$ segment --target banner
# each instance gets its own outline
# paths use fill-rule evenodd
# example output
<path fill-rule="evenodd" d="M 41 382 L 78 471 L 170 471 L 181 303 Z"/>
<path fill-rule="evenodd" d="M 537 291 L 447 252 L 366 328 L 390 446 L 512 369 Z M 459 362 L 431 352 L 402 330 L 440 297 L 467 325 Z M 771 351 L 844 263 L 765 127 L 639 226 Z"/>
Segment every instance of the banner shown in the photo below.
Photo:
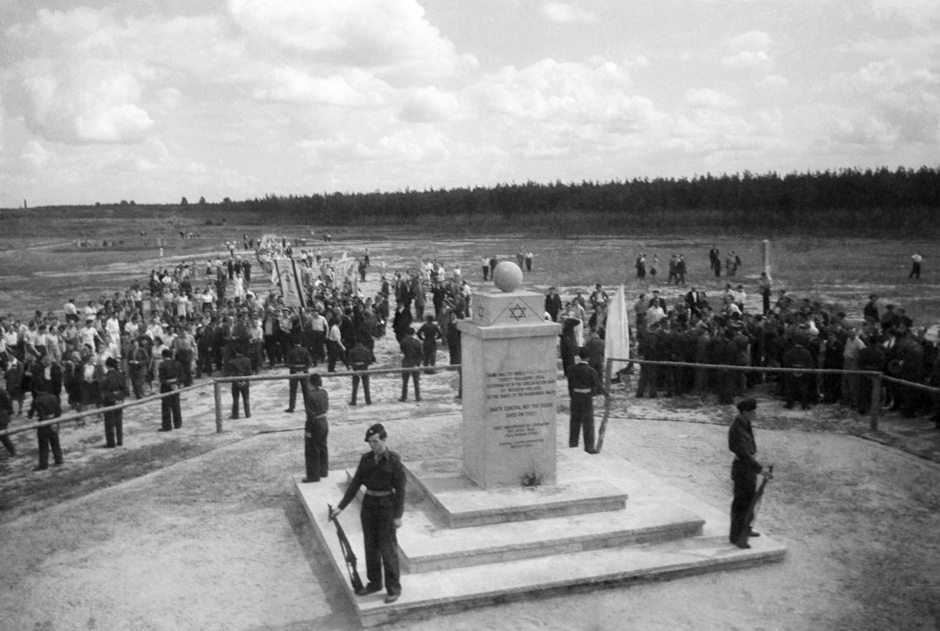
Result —
<path fill-rule="evenodd" d="M 630 350 L 629 343 L 629 327 L 627 313 L 627 309 L 624 286 L 620 285 L 614 297 L 609 303 L 605 333 L 605 354 L 606 358 L 628 359 Z M 626 367 L 626 362 L 614 361 L 612 367 L 612 375 L 615 375 Z"/>
<path fill-rule="evenodd" d="M 301 307 L 305 306 L 304 295 L 301 272 L 297 265 L 296 261 L 292 259 L 274 259 L 274 273 L 277 277 L 277 283 L 281 290 L 285 306 L 290 307 Z"/>

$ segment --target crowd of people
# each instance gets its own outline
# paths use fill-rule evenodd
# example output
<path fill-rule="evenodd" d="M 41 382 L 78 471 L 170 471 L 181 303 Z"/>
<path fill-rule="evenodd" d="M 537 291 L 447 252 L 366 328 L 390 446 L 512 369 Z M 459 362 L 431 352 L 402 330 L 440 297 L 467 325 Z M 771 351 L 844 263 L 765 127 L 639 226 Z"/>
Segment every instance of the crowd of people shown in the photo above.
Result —
<path fill-rule="evenodd" d="M 637 357 L 648 360 L 718 366 L 750 366 L 767 368 L 857 370 L 880 372 L 891 377 L 935 387 L 940 386 L 940 348 L 926 336 L 926 327 L 916 327 L 904 309 L 894 304 L 884 304 L 873 294 L 863 309 L 864 322 L 848 321 L 845 312 L 806 297 L 795 298 L 782 288 L 773 302 L 770 282 L 765 272 L 757 283 L 762 305 L 756 311 L 748 301 L 744 285 L 727 283 L 721 293 L 711 296 L 693 286 L 670 305 L 657 289 L 640 295 L 632 307 Z M 635 396 L 646 397 L 714 394 L 720 404 L 729 404 L 757 385 L 769 382 L 788 407 L 807 409 L 817 403 L 841 404 L 866 414 L 872 403 L 872 379 L 860 375 L 743 371 L 731 368 L 711 369 L 705 367 L 641 365 Z M 592 347 L 591 340 L 603 337 L 608 297 L 599 284 L 586 299 L 580 292 L 564 303 L 553 286 L 545 297 L 546 318 L 562 323 L 560 350 L 564 371 L 573 366 L 581 349 Z M 930 415 L 940 428 L 940 399 L 926 391 L 885 381 L 884 403 L 907 417 Z M 594 366 L 603 366 L 603 344 L 594 344 L 592 350 Z"/>
<path fill-rule="evenodd" d="M 306 252 L 298 260 L 305 270 L 304 307 L 288 307 L 278 289 L 251 291 L 252 262 L 239 254 L 232 240 L 228 259 L 206 260 L 205 267 L 186 261 L 171 268 L 151 271 L 146 281 L 79 306 L 70 298 L 60 311 L 37 312 L 26 321 L 10 315 L 0 318 L 0 384 L 0 425 L 6 427 L 11 416 L 24 414 L 24 401 L 37 401 L 41 393 L 51 394 L 67 409 L 79 411 L 113 405 L 132 395 L 138 399 L 158 391 L 165 393 L 188 386 L 201 376 L 255 374 L 266 368 L 298 366 L 296 348 L 304 351 L 309 359 L 304 370 L 322 364 L 331 372 L 340 366 L 363 371 L 376 360 L 372 352 L 376 339 L 385 335 L 389 322 L 399 344 L 413 336 L 419 347 L 415 365 L 434 366 L 439 342 L 448 347 L 451 363 L 459 363 L 459 337 L 455 323 L 469 313 L 470 286 L 463 280 L 458 266 L 448 275 L 439 261 L 427 258 L 419 266 L 381 278 L 379 291 L 367 298 L 350 278 L 331 273 L 330 261 Z M 164 398 L 162 430 L 167 431 L 182 426 L 178 395 Z M 105 413 L 107 447 L 122 445 L 121 419 Z M 368 250 L 356 260 L 355 270 L 363 280 L 371 263 Z M 371 403 L 367 379 L 362 379 L 366 404 Z M 16 451 L 8 438 L 2 442 L 12 455 Z M 390 311 L 390 299 L 397 307 Z"/>
<path fill-rule="evenodd" d="M 0 318 L 1 420 L 23 413 L 27 395 L 51 394 L 78 411 L 192 385 L 194 379 L 220 372 L 233 374 L 232 363 L 240 357 L 248 375 L 278 366 L 304 371 L 322 364 L 332 373 L 338 366 L 363 371 L 375 363 L 374 344 L 391 327 L 406 366 L 434 367 L 439 344 L 447 347 L 452 365 L 460 362 L 460 336 L 455 323 L 470 314 L 470 287 L 457 265 L 448 273 L 440 260 L 425 257 L 418 266 L 387 275 L 383 262 L 378 291 L 367 298 L 350 276 L 332 272 L 332 259 L 303 250 L 298 260 L 305 270 L 304 308 L 288 307 L 278 290 L 251 291 L 252 264 L 230 241 L 228 259 L 207 260 L 204 267 L 194 261 L 151 272 L 146 281 L 79 306 L 71 298 L 60 311 L 36 312 L 31 319 Z M 762 307 L 752 311 L 743 284 L 727 283 L 724 292 L 710 296 L 693 286 L 670 306 L 657 290 L 640 295 L 632 309 L 637 355 L 644 359 L 714 365 L 875 370 L 909 381 L 940 386 L 939 348 L 895 304 L 882 307 L 875 295 L 866 306 L 862 325 L 849 325 L 844 314 L 809 298 L 795 299 L 782 289 L 772 305 L 770 280 L 762 273 L 758 286 Z M 847 375 L 781 374 L 646 365 L 640 369 L 636 397 L 714 393 L 723 405 L 768 379 L 775 384 L 789 407 L 839 402 L 865 413 L 871 404 L 870 379 Z M 545 296 L 545 317 L 563 324 L 559 353 L 566 374 L 586 348 L 586 362 L 602 374 L 605 323 L 609 297 L 599 283 L 592 292 L 563 301 L 553 286 Z M 918 390 L 890 385 L 887 390 L 889 404 L 906 416 L 929 414 L 940 424 L 935 398 Z M 164 399 L 163 430 L 180 426 L 179 397 Z M 672 255 L 668 283 L 685 284 L 684 256 Z M 107 445 L 121 445 L 120 418 L 105 416 Z M 367 250 L 355 260 L 354 274 L 363 279 L 372 262 Z M 409 376 L 419 400 L 419 372 L 403 373 L 402 400 L 406 399 Z M 497 256 L 482 258 L 483 277 L 492 278 Z M 725 275 L 733 276 L 740 261 L 731 251 Z M 530 270 L 533 253 L 520 251 L 516 258 Z M 718 274 L 720 259 L 715 248 L 708 254 Z M 371 402 L 367 379 L 360 380 L 364 391 L 366 405 Z M 289 249 L 293 241 L 283 240 L 278 245 Z"/>

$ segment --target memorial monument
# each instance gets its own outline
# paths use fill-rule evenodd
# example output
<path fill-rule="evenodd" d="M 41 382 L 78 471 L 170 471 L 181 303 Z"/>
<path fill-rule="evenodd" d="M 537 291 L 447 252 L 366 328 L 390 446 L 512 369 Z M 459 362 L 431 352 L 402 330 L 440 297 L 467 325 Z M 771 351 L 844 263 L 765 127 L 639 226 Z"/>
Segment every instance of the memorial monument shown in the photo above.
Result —
<path fill-rule="evenodd" d="M 525 479 L 534 484 L 554 484 L 556 480 L 556 343 L 562 325 L 543 319 L 544 295 L 521 290 L 522 272 L 516 264 L 506 261 L 496 266 L 493 276 L 498 292 L 479 292 L 472 295 L 472 318 L 457 323 L 462 335 L 463 422 L 463 473 L 482 487 L 517 486 Z"/>
<path fill-rule="evenodd" d="M 462 335 L 463 408 L 461 416 L 462 458 L 420 462 L 408 461 L 407 443 L 399 447 L 407 472 L 406 510 L 397 538 L 402 569 L 402 597 L 393 604 L 385 605 L 380 594 L 357 598 L 347 578 L 344 554 L 327 519 L 326 505 L 343 491 L 353 471 L 332 471 L 327 484 L 301 484 L 302 474 L 294 476 L 295 488 L 335 569 L 335 580 L 342 582 L 362 625 L 371 626 L 405 618 L 545 594 L 699 573 L 780 560 L 787 549 L 766 535 L 752 542 L 752 549 L 743 550 L 729 544 L 727 507 L 716 508 L 680 491 L 615 454 L 590 455 L 579 449 L 558 448 L 555 429 L 559 421 L 557 384 L 564 378 L 558 370 L 557 342 L 561 326 L 544 318 L 544 295 L 521 289 L 522 271 L 512 262 L 497 265 L 493 278 L 497 289 L 474 292 L 471 317 L 457 323 Z M 356 518 L 342 522 L 357 556 L 361 559 L 361 525 Z M 450 416 L 421 418 L 429 423 L 455 422 Z"/>

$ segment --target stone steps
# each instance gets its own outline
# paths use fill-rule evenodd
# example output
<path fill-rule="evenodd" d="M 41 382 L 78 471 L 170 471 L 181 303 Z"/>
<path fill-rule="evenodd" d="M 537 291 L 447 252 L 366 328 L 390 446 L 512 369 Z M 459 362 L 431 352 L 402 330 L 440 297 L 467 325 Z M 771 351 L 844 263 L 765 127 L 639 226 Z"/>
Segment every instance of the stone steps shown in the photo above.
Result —
<path fill-rule="evenodd" d="M 752 540 L 752 549 L 740 550 L 727 542 L 728 511 L 715 509 L 617 456 L 587 454 L 577 450 L 558 451 L 559 488 L 502 488 L 485 492 L 454 480 L 455 466 L 444 463 L 420 463 L 410 465 L 407 510 L 398 537 L 402 567 L 402 596 L 394 605 L 384 605 L 382 593 L 359 598 L 352 591 L 334 527 L 327 519 L 326 504 L 336 502 L 347 482 L 349 472 L 337 471 L 318 484 L 301 484 L 301 476 L 294 476 L 297 492 L 363 625 L 368 626 L 521 599 L 746 567 L 783 559 L 787 549 L 767 535 Z M 482 493 L 473 501 L 481 512 L 504 510 L 519 501 L 531 505 L 535 498 L 569 494 L 576 499 L 578 486 L 589 480 L 605 482 L 614 496 L 630 497 L 624 508 L 590 513 L 558 514 L 540 519 L 450 527 L 441 510 L 442 498 L 433 496 L 435 489 L 443 494 L 462 487 L 471 494 Z M 340 519 L 357 557 L 362 579 L 366 581 L 360 524 L 353 504 Z M 485 507 L 487 495 L 492 506 Z"/>

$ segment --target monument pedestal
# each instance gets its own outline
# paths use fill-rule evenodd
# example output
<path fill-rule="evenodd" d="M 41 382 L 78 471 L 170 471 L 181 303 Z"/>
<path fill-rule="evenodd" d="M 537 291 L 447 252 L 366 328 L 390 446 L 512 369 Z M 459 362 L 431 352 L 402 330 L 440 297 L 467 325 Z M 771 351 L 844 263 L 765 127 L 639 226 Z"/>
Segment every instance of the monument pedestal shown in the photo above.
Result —
<path fill-rule="evenodd" d="M 473 319 L 457 322 L 461 335 L 463 402 L 463 472 L 485 490 L 502 486 L 518 487 L 526 480 L 533 484 L 550 485 L 556 482 L 555 431 L 557 338 L 561 331 L 559 324 L 542 320 L 544 296 L 533 292 L 518 291 L 507 293 L 474 293 L 472 299 Z"/>

